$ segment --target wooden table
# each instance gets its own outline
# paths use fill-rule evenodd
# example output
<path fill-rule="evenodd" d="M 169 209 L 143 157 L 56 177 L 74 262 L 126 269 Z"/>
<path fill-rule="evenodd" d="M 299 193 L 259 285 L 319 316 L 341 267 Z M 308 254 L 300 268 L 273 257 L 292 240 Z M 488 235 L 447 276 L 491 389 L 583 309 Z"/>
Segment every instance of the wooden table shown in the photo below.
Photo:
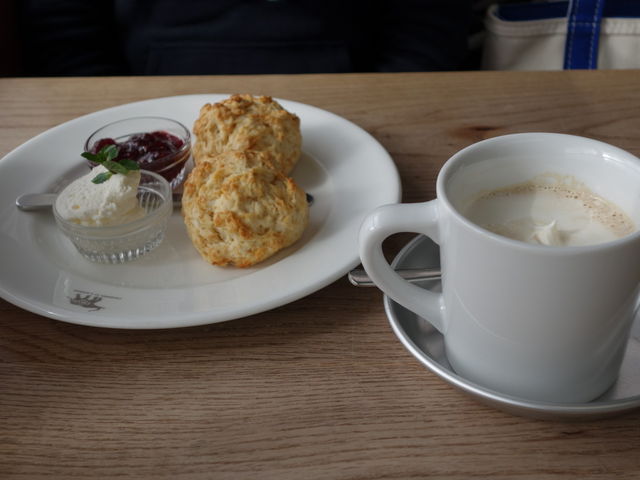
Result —
<path fill-rule="evenodd" d="M 0 300 L 0 478 L 305 479 L 511 478 L 526 479 L 564 478 L 633 479 L 640 478 L 640 411 L 596 422 L 564 423 L 516 417 L 487 407 L 459 392 L 421 366 L 396 339 L 384 313 L 381 293 L 376 289 L 357 289 L 342 279 L 308 297 L 272 311 L 239 320 L 199 327 L 159 331 L 106 330 L 66 324 L 37 316 Z M 437 171 L 451 154 L 474 141 L 511 132 L 546 131 L 580 134 L 613 143 L 640 156 L 640 71 L 639 72 L 471 73 L 71 79 L 0 79 L 0 157 L 41 131 L 83 114 L 136 100 L 181 94 L 252 92 L 308 103 L 333 112 L 361 125 L 385 146 L 399 166 L 406 203 L 433 199 Z M 387 251 L 391 256 L 407 239 L 394 238 Z"/>

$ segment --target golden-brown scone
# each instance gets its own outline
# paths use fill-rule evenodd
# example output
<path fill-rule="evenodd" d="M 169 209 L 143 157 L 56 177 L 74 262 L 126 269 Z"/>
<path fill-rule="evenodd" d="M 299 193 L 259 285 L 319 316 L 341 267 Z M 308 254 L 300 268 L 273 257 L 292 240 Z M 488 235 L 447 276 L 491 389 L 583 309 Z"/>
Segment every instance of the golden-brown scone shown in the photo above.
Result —
<path fill-rule="evenodd" d="M 249 150 L 243 151 L 237 151 L 232 150 L 213 155 L 201 155 L 199 163 L 212 163 L 216 167 L 230 164 L 239 170 L 257 167 L 263 167 L 277 171 L 273 163 L 271 155 L 265 152 Z"/>
<path fill-rule="evenodd" d="M 213 264 L 223 266 L 250 267 L 299 240 L 308 222 L 309 210 L 305 194 L 292 179 L 268 166 L 268 156 L 261 152 L 246 151 L 242 152 L 226 152 L 216 157 L 207 157 L 196 165 L 185 182 L 182 209 L 187 231 L 194 245 L 204 259 Z"/>
<path fill-rule="evenodd" d="M 225 151 L 234 150 L 240 151 L 249 150 L 263 151 L 269 153 L 276 168 L 285 175 L 289 174 L 300 157 L 302 142 L 299 117 L 287 111 L 269 96 L 254 96 L 247 94 L 236 94 L 225 100 L 214 104 L 206 104 L 201 108 L 199 116 L 194 125 L 195 143 L 193 147 L 193 154 L 195 165 L 205 156 L 214 156 Z"/>

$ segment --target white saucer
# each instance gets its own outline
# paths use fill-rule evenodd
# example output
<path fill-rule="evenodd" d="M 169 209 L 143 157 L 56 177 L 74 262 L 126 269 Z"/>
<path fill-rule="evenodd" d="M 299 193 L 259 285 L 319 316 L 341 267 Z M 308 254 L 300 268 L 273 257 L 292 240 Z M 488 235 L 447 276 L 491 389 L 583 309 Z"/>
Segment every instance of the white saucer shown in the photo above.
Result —
<path fill-rule="evenodd" d="M 385 295 L 384 300 L 385 310 L 395 333 L 406 348 L 426 367 L 452 385 L 482 402 L 513 414 L 543 419 L 574 420 L 594 419 L 622 413 L 640 407 L 640 320 L 636 318 L 619 377 L 616 383 L 598 399 L 587 403 L 562 404 L 552 403 L 545 403 L 509 396 L 469 381 L 454 372 L 446 357 L 442 335 L 432 327 L 430 323 L 396 303 Z M 395 268 L 439 267 L 439 247 L 427 237 L 418 236 L 406 245 L 392 263 Z M 440 280 L 422 282 L 422 288 L 436 291 L 440 289 Z"/>

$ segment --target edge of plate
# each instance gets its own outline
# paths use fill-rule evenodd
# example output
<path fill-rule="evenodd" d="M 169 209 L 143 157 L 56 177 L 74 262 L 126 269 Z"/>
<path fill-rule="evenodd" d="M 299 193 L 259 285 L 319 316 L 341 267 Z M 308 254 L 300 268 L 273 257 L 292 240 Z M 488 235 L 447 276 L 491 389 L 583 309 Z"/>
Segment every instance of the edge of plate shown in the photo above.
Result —
<path fill-rule="evenodd" d="M 103 325 L 98 321 L 87 320 L 82 311 L 75 314 L 71 312 L 59 312 L 48 305 L 38 301 L 29 302 L 7 289 L 0 282 L 0 297 L 24 310 L 58 321 L 80 325 L 103 328 L 142 330 L 191 327 L 233 320 L 253 315 L 274 309 L 305 297 L 333 283 L 359 264 L 360 260 L 356 249 L 350 260 L 343 267 L 338 269 L 332 275 L 327 275 L 293 294 L 286 295 L 275 300 L 240 309 L 232 315 L 226 315 L 222 318 L 211 317 L 210 313 L 196 313 L 189 315 L 187 319 L 178 325 L 172 322 L 128 326 L 112 325 Z M 0 162 L 17 154 L 28 145 L 69 126 L 83 121 L 90 117 L 109 113 L 120 108 L 173 99 L 202 97 L 207 96 L 224 98 L 230 94 L 218 93 L 194 93 L 181 95 L 152 98 L 109 107 L 82 115 L 50 128 L 38 134 L 19 145 L 0 158 Z M 394 173 L 394 187 L 390 196 L 394 198 L 389 203 L 401 201 L 402 189 L 401 179 L 396 165 L 391 155 L 376 138 L 360 126 L 348 119 L 316 106 L 295 101 L 274 97 L 276 101 L 293 106 L 298 105 L 316 110 L 350 124 L 356 129 L 367 135 L 386 156 L 389 161 L 389 165 Z"/>

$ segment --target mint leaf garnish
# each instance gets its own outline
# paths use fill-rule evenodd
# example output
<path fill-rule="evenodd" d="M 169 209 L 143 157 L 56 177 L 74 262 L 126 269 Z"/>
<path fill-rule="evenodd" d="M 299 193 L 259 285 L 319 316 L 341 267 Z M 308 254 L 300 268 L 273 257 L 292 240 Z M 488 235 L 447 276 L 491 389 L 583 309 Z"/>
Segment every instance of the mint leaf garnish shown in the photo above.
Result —
<path fill-rule="evenodd" d="M 132 171 L 140 170 L 139 165 L 134 160 L 128 159 L 115 160 L 118 155 L 118 146 L 111 144 L 104 147 L 96 154 L 89 152 L 83 152 L 81 156 L 92 162 L 100 164 L 109 171 L 96 175 L 92 180 L 93 183 L 98 184 L 105 182 L 114 174 L 121 174 L 125 175 Z"/>
<path fill-rule="evenodd" d="M 107 171 L 109 172 L 102 172 L 96 175 L 91 181 L 95 184 L 99 184 L 103 183 L 109 179 L 113 175 L 112 172 Z"/>
<path fill-rule="evenodd" d="M 93 162 L 97 162 L 98 161 L 98 157 L 97 155 L 90 152 L 84 152 L 80 155 L 83 157 Z"/>
<path fill-rule="evenodd" d="M 102 153 L 106 158 L 106 160 L 114 160 L 118 155 L 118 148 L 115 144 L 111 144 L 102 148 L 98 154 L 99 155 Z"/>
<path fill-rule="evenodd" d="M 135 171 L 140 170 L 140 167 L 138 163 L 133 160 L 129 159 L 123 159 L 118 162 L 123 166 L 124 166 L 130 171 Z"/>
<path fill-rule="evenodd" d="M 128 171 L 127 167 L 115 161 L 111 160 L 104 160 L 106 161 L 102 162 L 102 166 L 109 170 L 109 171 L 113 173 L 117 173 L 125 175 L 129 172 Z"/>

